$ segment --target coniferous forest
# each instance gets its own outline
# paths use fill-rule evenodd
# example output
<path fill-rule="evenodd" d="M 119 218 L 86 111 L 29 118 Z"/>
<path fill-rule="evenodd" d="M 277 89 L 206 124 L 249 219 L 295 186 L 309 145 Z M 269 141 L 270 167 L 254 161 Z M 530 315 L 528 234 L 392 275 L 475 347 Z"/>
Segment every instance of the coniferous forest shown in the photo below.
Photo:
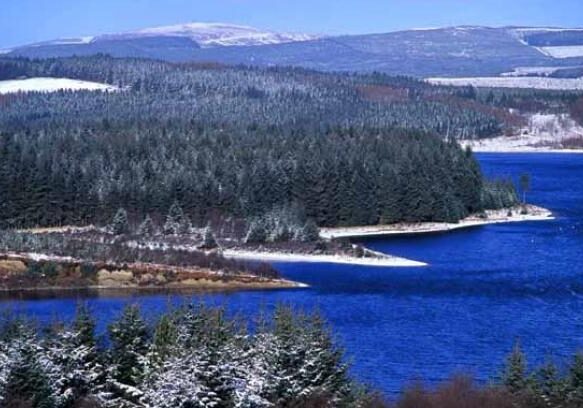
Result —
<path fill-rule="evenodd" d="M 46 60 L 0 59 L 0 79 L 34 76 L 66 77 L 110 83 L 120 88 L 115 92 L 67 92 L 0 95 L 0 228 L 13 228 L 109 222 L 121 207 L 132 217 L 165 215 L 174 202 L 197 224 L 204 225 L 212 212 L 249 220 L 278 208 L 295 205 L 320 226 L 339 226 L 418 221 L 456 221 L 472 213 L 517 203 L 510 183 L 486 183 L 471 152 L 462 150 L 454 139 L 493 135 L 512 125 L 505 112 L 480 101 L 475 92 L 432 86 L 410 79 L 380 75 L 325 74 L 290 68 L 265 69 L 211 65 L 178 65 L 146 60 L 119 60 L 105 56 Z"/>
<path fill-rule="evenodd" d="M 142 408 L 201 407 L 364 408 L 507 408 L 580 407 L 583 393 L 583 356 L 578 354 L 563 368 L 551 362 L 537 368 L 530 368 L 518 342 L 510 354 L 497 379 L 485 385 L 474 382 L 470 377 L 458 376 L 435 387 L 427 387 L 420 383 L 407 386 L 396 402 L 388 400 L 353 379 L 341 351 L 319 313 L 305 314 L 280 304 L 272 315 L 259 314 L 251 328 L 236 317 L 228 316 L 223 308 L 194 304 L 183 305 L 154 319 L 146 318 L 138 305 L 129 305 L 109 324 L 105 333 L 98 331 L 92 312 L 86 305 L 80 304 L 72 322 L 56 322 L 41 329 L 31 321 L 5 316 L 0 325 L 0 403 L 2 407 L 83 408 Z"/>

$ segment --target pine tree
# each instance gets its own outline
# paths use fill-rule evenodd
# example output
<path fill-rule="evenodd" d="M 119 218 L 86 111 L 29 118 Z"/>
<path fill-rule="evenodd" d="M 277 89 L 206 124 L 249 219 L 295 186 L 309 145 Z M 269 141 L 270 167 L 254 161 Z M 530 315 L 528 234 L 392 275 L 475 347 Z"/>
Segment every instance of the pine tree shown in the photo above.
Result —
<path fill-rule="evenodd" d="M 314 242 L 320 240 L 320 231 L 316 223 L 310 218 L 304 225 L 299 232 L 298 240 L 302 242 Z"/>
<path fill-rule="evenodd" d="M 151 236 L 155 234 L 156 228 L 152 219 L 149 215 L 147 215 L 143 222 L 140 225 L 138 229 L 138 234 L 144 236 Z"/>
<path fill-rule="evenodd" d="M 144 377 L 147 360 L 149 331 L 141 316 L 138 305 L 130 305 L 125 308 L 120 319 L 109 326 L 109 333 L 112 345 L 110 376 L 108 380 L 108 385 L 120 406 L 124 406 L 124 401 L 136 402 L 142 397 L 143 392 L 139 387 Z"/>
<path fill-rule="evenodd" d="M 218 245 L 213 233 L 210 225 L 207 225 L 207 226 L 203 232 L 203 242 L 201 246 L 201 248 L 206 249 L 213 249 L 217 247 Z"/>
<path fill-rule="evenodd" d="M 25 341 L 17 346 L 19 357 L 12 367 L 9 374 L 5 388 L 5 398 L 4 403 L 8 406 L 26 406 L 27 403 L 36 408 L 56 408 L 58 403 L 48 377 L 38 359 L 38 349 L 36 344 Z"/>
<path fill-rule="evenodd" d="M 583 353 L 577 353 L 574 358 L 569 368 L 568 383 L 568 401 L 576 406 L 579 406 L 583 404 Z"/>
<path fill-rule="evenodd" d="M 512 353 L 508 356 L 502 377 L 502 382 L 508 391 L 515 394 L 523 392 L 527 387 L 527 376 L 526 371 L 527 367 L 526 358 L 522 350 L 519 342 L 517 341 L 514 346 Z"/>
<path fill-rule="evenodd" d="M 164 235 L 170 235 L 185 234 L 189 233 L 192 226 L 190 220 L 184 213 L 178 202 L 174 202 L 170 208 L 168 213 L 166 219 L 163 229 Z"/>
<path fill-rule="evenodd" d="M 128 216 L 126 210 L 120 207 L 116 213 L 112 221 L 111 228 L 113 234 L 117 235 L 121 235 L 129 233 L 130 228 L 129 227 Z"/>
<path fill-rule="evenodd" d="M 255 220 L 250 223 L 245 239 L 245 243 L 254 243 L 252 244 L 261 243 L 265 243 L 267 239 L 267 233 L 264 224 L 262 220 Z"/>

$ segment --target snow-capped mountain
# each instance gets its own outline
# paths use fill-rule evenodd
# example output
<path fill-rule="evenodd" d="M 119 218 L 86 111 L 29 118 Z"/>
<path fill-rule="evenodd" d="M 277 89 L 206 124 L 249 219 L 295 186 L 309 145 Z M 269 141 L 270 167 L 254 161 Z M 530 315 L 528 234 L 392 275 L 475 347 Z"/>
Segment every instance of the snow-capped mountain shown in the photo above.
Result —
<path fill-rule="evenodd" d="M 189 23 L 184 24 L 143 29 L 129 32 L 55 41 L 14 48 L 5 55 L 37 58 L 93 55 L 99 53 L 119 57 L 149 58 L 182 62 L 210 62 L 267 66 L 296 66 L 327 71 L 373 71 L 421 77 L 488 77 L 511 73 L 515 76 L 533 76 L 543 69 L 545 77 L 570 78 L 580 77 L 583 70 L 583 29 L 571 28 L 462 26 L 416 29 L 384 33 L 358 35 L 320 36 L 279 32 L 232 24 L 214 23 Z"/>
<path fill-rule="evenodd" d="M 220 46 L 252 46 L 272 44 L 277 44 L 313 40 L 319 37 L 314 35 L 299 33 L 283 33 L 267 30 L 262 30 L 248 26 L 219 23 L 189 23 L 183 24 L 150 28 L 118 34 L 98 36 L 94 41 L 121 39 L 130 39 L 150 37 L 183 37 L 188 38 L 197 43 L 200 47 L 205 48 Z"/>

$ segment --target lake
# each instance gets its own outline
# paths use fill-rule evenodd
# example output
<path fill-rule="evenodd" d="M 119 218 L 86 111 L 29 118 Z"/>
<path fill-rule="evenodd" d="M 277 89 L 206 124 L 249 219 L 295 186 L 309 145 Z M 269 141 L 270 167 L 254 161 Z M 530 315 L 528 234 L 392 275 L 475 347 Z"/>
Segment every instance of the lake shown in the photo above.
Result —
<path fill-rule="evenodd" d="M 261 308 L 271 309 L 280 301 L 308 310 L 318 307 L 332 325 L 339 343 L 346 349 L 354 375 L 390 394 L 399 391 L 404 383 L 419 378 L 432 384 L 460 371 L 469 372 L 484 381 L 495 377 L 516 339 L 520 340 L 532 363 L 540 363 L 552 357 L 562 361 L 583 345 L 583 155 L 567 154 L 480 154 L 479 158 L 485 174 L 492 177 L 513 176 L 516 180 L 520 173 L 529 172 L 532 177 L 532 190 L 527 197 L 530 202 L 551 209 L 557 217 L 555 221 L 501 224 L 440 234 L 376 239 L 364 242 L 370 248 L 430 263 L 427 268 L 382 268 L 342 265 L 314 264 L 275 264 L 286 277 L 311 284 L 309 289 L 173 296 L 159 295 L 88 298 L 88 303 L 96 311 L 102 328 L 127 302 L 140 302 L 148 315 L 158 314 L 174 302 L 199 300 L 226 305 L 232 313 L 254 314 Z M 0 306 L 15 313 L 24 313 L 44 321 L 56 318 L 71 318 L 78 300 L 74 294 L 63 298 L 3 300 Z"/>

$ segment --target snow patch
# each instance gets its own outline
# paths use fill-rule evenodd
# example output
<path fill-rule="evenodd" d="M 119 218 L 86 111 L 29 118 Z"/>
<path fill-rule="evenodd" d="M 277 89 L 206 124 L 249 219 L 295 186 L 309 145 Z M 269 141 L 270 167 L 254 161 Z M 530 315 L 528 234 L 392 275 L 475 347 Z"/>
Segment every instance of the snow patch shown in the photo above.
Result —
<path fill-rule="evenodd" d="M 542 53 L 548 56 L 559 59 L 572 58 L 579 57 L 583 57 L 583 45 L 573 45 L 569 46 L 554 46 L 538 47 L 534 47 Z"/>
<path fill-rule="evenodd" d="M 489 210 L 485 211 L 487 218 L 481 218 L 476 215 L 468 217 L 457 223 L 435 222 L 409 223 L 405 223 L 389 225 L 382 225 L 355 227 L 325 228 L 321 229 L 321 237 L 327 239 L 332 239 L 373 236 L 396 235 L 421 234 L 427 233 L 444 232 L 460 229 L 487 225 L 492 224 L 517 222 L 528 221 L 546 221 L 554 219 L 552 213 L 546 209 L 528 204 L 528 214 L 521 214 L 521 208 L 519 207 L 496 210 Z M 510 211 L 512 215 L 507 214 Z"/>
<path fill-rule="evenodd" d="M 183 37 L 190 38 L 202 47 L 231 46 L 246 46 L 276 44 L 313 40 L 319 38 L 319 36 L 301 33 L 281 33 L 269 30 L 260 30 L 256 28 L 248 26 L 217 23 L 189 23 L 175 25 L 149 28 L 120 34 L 108 35 L 99 37 L 98 39 L 134 38 L 160 36 Z"/>
<path fill-rule="evenodd" d="M 81 91 L 79 90 L 102 91 L 116 91 L 120 89 L 107 84 L 64 78 L 36 77 L 38 78 L 32 78 L 17 80 L 0 81 L 0 94 L 6 94 L 24 92 L 56 92 L 62 90 Z"/>
<path fill-rule="evenodd" d="M 575 67 L 555 67 L 544 66 L 540 67 L 516 67 L 513 71 L 500 74 L 503 77 L 512 77 L 535 76 L 549 76 L 561 69 L 570 68 L 577 68 Z"/>
<path fill-rule="evenodd" d="M 573 152 L 573 150 L 567 149 L 562 150 L 557 148 L 563 140 L 583 138 L 583 128 L 578 124 L 567 114 L 535 114 L 528 117 L 528 125 L 521 129 L 514 135 L 468 141 L 461 141 L 462 145 L 471 147 L 475 152 L 521 152 L 552 151 Z"/>
<path fill-rule="evenodd" d="M 489 88 L 517 88 L 536 89 L 559 90 L 583 90 L 583 78 L 564 78 L 530 77 L 468 77 L 466 78 L 427 78 L 426 81 L 432 84 L 440 85 L 459 86 L 469 86 Z"/>
<path fill-rule="evenodd" d="M 342 255 L 318 255 L 302 254 L 284 253 L 266 252 L 233 250 L 224 250 L 223 256 L 234 259 L 247 260 L 252 260 L 268 262 L 292 262 L 325 263 L 344 264 L 368 266 L 383 267 L 417 267 L 428 266 L 425 263 L 394 256 L 387 255 L 386 257 L 372 258 L 363 257 L 359 258 Z"/>

